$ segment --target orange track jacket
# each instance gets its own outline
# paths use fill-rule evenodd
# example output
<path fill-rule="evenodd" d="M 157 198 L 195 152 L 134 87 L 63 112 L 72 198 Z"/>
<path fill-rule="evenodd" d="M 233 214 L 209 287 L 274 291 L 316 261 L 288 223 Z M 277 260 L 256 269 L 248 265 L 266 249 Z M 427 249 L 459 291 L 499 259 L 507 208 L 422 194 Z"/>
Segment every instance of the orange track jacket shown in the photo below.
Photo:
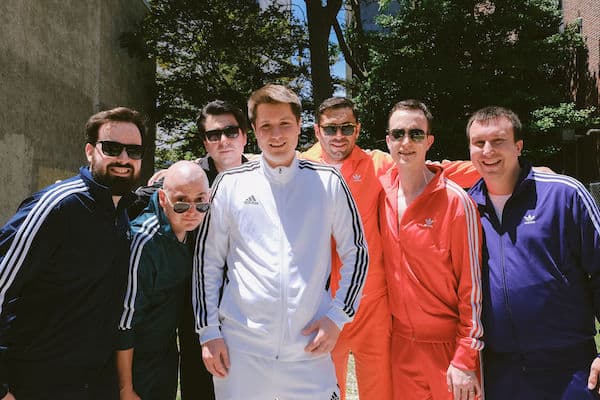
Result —
<path fill-rule="evenodd" d="M 466 370 L 477 369 L 478 352 L 484 347 L 481 339 L 483 331 L 480 319 L 481 304 L 481 228 L 476 206 L 460 186 L 446 178 L 440 167 L 429 164 L 428 168 L 437 174 L 405 212 L 399 224 L 398 220 L 397 201 L 399 178 L 397 168 L 391 168 L 381 179 L 383 190 L 380 197 L 380 223 L 391 312 L 399 323 L 394 328 L 397 333 L 409 339 L 426 342 L 456 342 L 457 347 L 452 362 L 455 367 Z"/>

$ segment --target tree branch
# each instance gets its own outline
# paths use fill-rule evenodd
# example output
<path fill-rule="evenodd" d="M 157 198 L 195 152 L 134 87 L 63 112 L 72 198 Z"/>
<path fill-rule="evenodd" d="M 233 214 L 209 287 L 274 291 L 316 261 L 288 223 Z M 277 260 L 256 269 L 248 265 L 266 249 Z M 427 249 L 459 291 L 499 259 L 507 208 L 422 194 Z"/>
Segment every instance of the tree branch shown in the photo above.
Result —
<path fill-rule="evenodd" d="M 352 54 L 351 50 L 346 42 L 341 28 L 337 19 L 334 19 L 333 26 L 334 31 L 338 40 L 338 43 L 343 54 L 346 62 L 352 70 L 353 75 L 362 80 L 365 80 L 367 77 L 366 72 L 363 67 L 360 66 Z"/>

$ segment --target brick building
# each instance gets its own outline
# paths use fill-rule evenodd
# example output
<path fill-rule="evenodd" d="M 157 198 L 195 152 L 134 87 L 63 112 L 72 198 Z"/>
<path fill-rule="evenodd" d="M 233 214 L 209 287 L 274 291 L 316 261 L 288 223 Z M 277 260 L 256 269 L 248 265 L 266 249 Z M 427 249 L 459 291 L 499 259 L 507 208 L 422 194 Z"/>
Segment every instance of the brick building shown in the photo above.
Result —
<path fill-rule="evenodd" d="M 575 76 L 573 80 L 573 92 L 576 105 L 580 108 L 591 106 L 600 107 L 600 0 L 561 0 L 559 4 L 563 13 L 563 21 L 567 24 L 575 24 L 586 42 L 587 51 L 576 55 Z M 574 176 L 586 183 L 600 182 L 600 129 L 591 129 L 586 132 L 581 132 L 571 141 L 563 143 L 564 172 Z M 596 196 L 598 196 L 598 188 L 596 187 Z"/>
<path fill-rule="evenodd" d="M 561 0 L 560 4 L 563 14 L 564 23 L 577 25 L 581 34 L 585 38 L 588 50 L 588 54 L 581 54 L 577 61 L 580 79 L 585 80 L 585 71 L 589 74 L 587 77 L 592 88 L 582 87 L 584 93 L 576 92 L 576 101 L 578 106 L 594 105 L 596 106 L 600 105 L 600 81 L 599 77 L 600 65 L 600 0 Z M 585 82 L 577 82 L 579 86 L 587 84 Z M 588 89 L 592 93 L 585 93 Z"/>

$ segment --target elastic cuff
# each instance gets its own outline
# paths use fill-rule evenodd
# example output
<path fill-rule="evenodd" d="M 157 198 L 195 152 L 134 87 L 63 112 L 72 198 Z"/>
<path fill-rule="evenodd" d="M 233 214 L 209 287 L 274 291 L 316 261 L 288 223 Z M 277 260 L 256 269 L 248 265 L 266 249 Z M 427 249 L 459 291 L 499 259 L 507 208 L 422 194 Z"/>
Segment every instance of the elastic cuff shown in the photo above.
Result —
<path fill-rule="evenodd" d="M 339 329 L 342 330 L 344 326 L 349 320 L 348 316 L 341 310 L 338 309 L 334 307 L 331 307 L 327 313 L 326 316 L 333 322 L 334 322 Z"/>
<path fill-rule="evenodd" d="M 200 337 L 200 344 L 204 344 L 209 341 L 214 339 L 221 338 L 222 338 L 222 335 L 220 331 L 220 328 L 215 326 L 210 326 L 201 330 Z"/>

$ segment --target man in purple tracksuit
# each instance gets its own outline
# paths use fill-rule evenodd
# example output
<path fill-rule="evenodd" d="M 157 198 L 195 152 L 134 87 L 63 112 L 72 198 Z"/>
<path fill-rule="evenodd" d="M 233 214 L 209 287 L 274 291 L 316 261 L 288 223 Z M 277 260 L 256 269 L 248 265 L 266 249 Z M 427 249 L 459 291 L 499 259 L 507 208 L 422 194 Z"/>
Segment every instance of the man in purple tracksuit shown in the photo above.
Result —
<path fill-rule="evenodd" d="M 483 178 L 469 191 L 479 208 L 485 243 L 483 250 L 483 316 L 486 346 L 483 361 L 486 400 L 553 400 L 598 399 L 598 379 L 600 364 L 594 343 L 595 317 L 600 316 L 600 211 L 591 196 L 580 182 L 567 176 L 533 171 L 528 163 L 520 157 L 523 144 L 520 121 L 512 111 L 498 107 L 489 107 L 475 112 L 467 126 L 471 159 Z"/>

